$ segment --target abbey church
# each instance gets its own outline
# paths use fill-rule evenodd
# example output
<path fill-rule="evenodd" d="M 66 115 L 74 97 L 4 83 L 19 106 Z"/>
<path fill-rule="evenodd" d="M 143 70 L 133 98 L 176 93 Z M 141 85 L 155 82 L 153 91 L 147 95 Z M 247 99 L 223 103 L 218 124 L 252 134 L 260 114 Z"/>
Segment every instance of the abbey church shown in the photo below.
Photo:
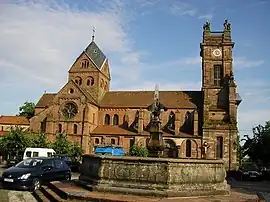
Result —
<path fill-rule="evenodd" d="M 149 140 L 148 126 L 150 122 L 150 113 L 146 108 L 153 103 L 154 91 L 110 91 L 110 84 L 111 79 L 109 62 L 107 57 L 93 40 L 78 57 L 68 71 L 68 82 L 56 93 L 44 93 L 36 105 L 35 114 L 30 121 L 30 128 L 34 133 L 45 132 L 50 140 L 54 140 L 57 134 L 66 133 L 69 139 L 80 143 L 85 153 L 92 153 L 95 146 L 102 144 L 122 146 L 127 153 L 130 147 L 135 144 L 145 146 Z M 232 55 L 234 44 L 231 38 L 231 25 L 225 20 L 223 31 L 213 32 L 208 22 L 204 24 L 200 55 L 202 59 L 202 84 L 201 91 L 159 91 L 159 100 L 168 110 L 161 114 L 164 141 L 166 145 L 165 152 L 168 157 L 179 158 L 197 158 L 224 159 L 227 170 L 234 170 L 238 167 L 237 158 L 237 108 L 241 101 L 240 97 L 236 91 L 237 87 L 233 76 Z M 205 153 L 201 153 L 203 148 Z"/>

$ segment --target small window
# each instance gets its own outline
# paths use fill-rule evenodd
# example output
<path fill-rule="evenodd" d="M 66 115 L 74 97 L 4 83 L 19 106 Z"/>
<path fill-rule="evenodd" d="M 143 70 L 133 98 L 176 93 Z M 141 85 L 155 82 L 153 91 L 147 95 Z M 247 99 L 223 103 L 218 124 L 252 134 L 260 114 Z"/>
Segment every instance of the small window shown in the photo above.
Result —
<path fill-rule="evenodd" d="M 94 79 L 91 75 L 87 80 L 87 86 L 91 85 L 92 87 L 94 84 Z"/>
<path fill-rule="evenodd" d="M 224 137 L 221 136 L 217 137 L 217 141 L 216 156 L 218 158 L 223 158 L 223 138 Z"/>
<path fill-rule="evenodd" d="M 188 140 L 186 142 L 186 157 L 191 157 L 191 142 L 192 141 Z"/>
<path fill-rule="evenodd" d="M 27 151 L 26 153 L 26 157 L 31 157 L 32 152 L 31 151 Z"/>
<path fill-rule="evenodd" d="M 33 152 L 33 157 L 38 157 L 39 156 L 39 152 Z"/>
<path fill-rule="evenodd" d="M 60 169 L 64 168 L 64 166 L 63 162 L 59 160 L 55 160 L 55 167 L 56 169 Z"/>
<path fill-rule="evenodd" d="M 73 133 L 76 134 L 77 134 L 77 128 L 78 128 L 76 123 L 75 125 L 74 123 Z"/>
<path fill-rule="evenodd" d="M 52 152 L 47 152 L 47 157 L 52 157 Z"/>
<path fill-rule="evenodd" d="M 222 84 L 223 74 L 223 70 L 222 65 L 214 65 L 214 85 L 217 86 L 221 86 Z"/>
<path fill-rule="evenodd" d="M 99 138 L 95 138 L 95 144 L 99 144 Z"/>
<path fill-rule="evenodd" d="M 119 125 L 119 116 L 116 114 L 114 114 L 113 119 L 113 125 Z"/>
<path fill-rule="evenodd" d="M 5 130 L 4 129 L 3 125 L 2 127 L 1 125 L 1 131 Z"/>
<path fill-rule="evenodd" d="M 83 60 L 82 60 L 81 64 L 81 68 L 88 68 L 89 66 L 89 61 L 85 59 Z"/>
<path fill-rule="evenodd" d="M 135 142 L 133 138 L 131 140 L 130 138 L 129 144 L 130 142 L 130 147 L 132 147 L 133 146 Z"/>
<path fill-rule="evenodd" d="M 112 138 L 111 140 L 111 144 L 115 145 L 115 141 L 116 143 L 115 139 Z"/>
<path fill-rule="evenodd" d="M 74 93 L 74 89 L 72 88 L 69 89 L 69 94 L 73 94 Z"/>
<path fill-rule="evenodd" d="M 76 77 L 75 79 L 75 83 L 79 85 L 83 84 L 82 83 L 82 79 L 80 77 Z"/>
<path fill-rule="evenodd" d="M 62 125 L 60 124 L 58 124 L 58 132 L 61 133 L 62 133 Z"/>
<path fill-rule="evenodd" d="M 110 115 L 108 114 L 105 115 L 105 120 L 104 121 L 105 125 L 110 125 Z"/>

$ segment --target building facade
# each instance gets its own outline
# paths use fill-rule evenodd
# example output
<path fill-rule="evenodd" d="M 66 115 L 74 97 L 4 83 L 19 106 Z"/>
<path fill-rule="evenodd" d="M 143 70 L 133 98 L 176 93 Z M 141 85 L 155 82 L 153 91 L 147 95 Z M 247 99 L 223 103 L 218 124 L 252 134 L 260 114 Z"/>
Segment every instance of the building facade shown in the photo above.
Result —
<path fill-rule="evenodd" d="M 6 135 L 10 130 L 15 129 L 15 127 L 19 127 L 25 130 L 29 129 L 30 124 L 29 120 L 25 117 L 21 116 L 0 116 L 0 136 Z"/>
<path fill-rule="evenodd" d="M 150 122 L 150 112 L 146 109 L 153 101 L 154 91 L 110 91 L 110 69 L 108 59 L 93 40 L 76 60 L 69 70 L 67 84 L 57 93 L 46 93 L 42 95 L 35 108 L 35 116 L 30 119 L 30 127 L 33 132 L 46 132 L 50 140 L 54 139 L 57 133 L 66 133 L 70 140 L 79 142 L 86 153 L 91 153 L 96 145 L 103 144 L 122 145 L 127 152 L 133 144 L 145 146 L 149 140 L 148 126 Z M 162 113 L 161 117 L 166 147 L 164 152 L 168 157 L 179 158 L 202 158 L 202 149 L 204 149 L 206 158 L 213 158 L 224 159 L 228 170 L 234 170 L 238 167 L 237 158 L 237 108 L 241 100 L 236 91 L 237 87 L 233 78 L 232 53 L 234 43 L 231 39 L 231 28 L 229 23 L 225 20 L 223 32 L 211 32 L 209 23 L 205 24 L 203 30 L 203 39 L 201 43 L 202 71 L 202 86 L 201 91 L 159 91 L 160 102 L 169 109 Z"/>

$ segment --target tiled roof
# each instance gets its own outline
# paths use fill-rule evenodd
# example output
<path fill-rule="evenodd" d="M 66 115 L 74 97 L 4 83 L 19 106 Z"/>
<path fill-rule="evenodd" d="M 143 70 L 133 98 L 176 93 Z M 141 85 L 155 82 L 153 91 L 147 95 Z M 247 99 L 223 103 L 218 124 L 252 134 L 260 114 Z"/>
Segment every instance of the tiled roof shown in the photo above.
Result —
<path fill-rule="evenodd" d="M 38 102 L 35 107 L 39 108 L 43 108 L 48 106 L 49 104 L 53 99 L 56 94 L 54 93 L 44 93 Z"/>
<path fill-rule="evenodd" d="M 15 125 L 28 125 L 30 124 L 29 121 L 26 117 L 20 116 L 0 116 L 0 124 Z"/>
<path fill-rule="evenodd" d="M 145 108 L 149 106 L 149 105 L 153 103 L 153 97 L 154 91 L 110 91 L 105 94 L 104 98 L 100 101 L 99 106 L 105 108 Z M 201 91 L 160 91 L 159 93 L 160 101 L 165 107 L 170 108 L 179 108 L 179 109 L 183 108 L 192 109 L 196 108 L 200 106 L 202 102 L 202 95 Z M 45 93 L 40 99 L 36 106 L 37 107 L 44 107 L 48 106 L 53 99 L 56 94 Z M 89 93 L 83 92 L 88 95 L 88 99 L 92 98 Z M 95 103 L 94 99 L 91 101 Z"/>
<path fill-rule="evenodd" d="M 110 125 L 98 125 L 91 133 L 91 134 L 98 135 L 138 135 L 138 133 L 134 132 L 120 126 Z M 184 133 L 181 132 L 180 135 L 173 135 L 169 133 L 164 132 L 163 135 L 163 136 L 180 137 L 188 137 L 199 138 L 199 136 L 196 136 Z M 143 133 L 142 135 L 150 136 L 150 133 L 147 131 L 143 131 Z"/>
<path fill-rule="evenodd" d="M 116 108 L 120 107 L 127 108 L 145 108 L 149 106 L 149 105 L 153 103 L 153 97 L 154 91 L 111 91 L 106 93 L 104 97 L 100 103 L 100 107 L 109 108 Z M 201 91 L 159 91 L 159 97 L 160 101 L 165 107 L 170 108 L 197 108 L 201 103 L 202 99 L 202 95 Z"/>

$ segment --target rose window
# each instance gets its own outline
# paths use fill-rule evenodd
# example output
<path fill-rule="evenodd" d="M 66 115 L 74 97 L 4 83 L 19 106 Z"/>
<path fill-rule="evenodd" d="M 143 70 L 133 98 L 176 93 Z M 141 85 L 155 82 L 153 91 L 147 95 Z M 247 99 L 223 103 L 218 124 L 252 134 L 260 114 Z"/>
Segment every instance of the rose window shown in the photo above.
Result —
<path fill-rule="evenodd" d="M 66 105 L 65 103 L 63 110 L 62 108 L 62 113 L 65 118 L 70 119 L 74 117 L 77 113 L 78 112 L 77 110 L 77 106 L 73 103 L 67 103 Z"/>

